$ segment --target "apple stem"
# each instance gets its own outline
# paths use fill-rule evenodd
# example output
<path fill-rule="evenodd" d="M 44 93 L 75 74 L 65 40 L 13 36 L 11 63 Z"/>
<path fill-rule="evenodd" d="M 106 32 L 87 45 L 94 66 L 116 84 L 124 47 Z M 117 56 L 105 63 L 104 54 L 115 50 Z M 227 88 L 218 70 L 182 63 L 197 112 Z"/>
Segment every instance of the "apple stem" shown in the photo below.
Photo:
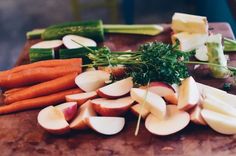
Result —
<path fill-rule="evenodd" d="M 135 136 L 137 136 L 139 132 L 139 129 L 141 120 L 141 116 L 145 103 L 146 105 L 146 100 L 148 93 L 148 92 L 149 87 L 150 81 L 149 79 L 147 86 L 146 93 L 145 91 L 144 101 L 143 101 L 141 106 L 141 110 L 139 114 L 137 123 L 135 131 Z"/>

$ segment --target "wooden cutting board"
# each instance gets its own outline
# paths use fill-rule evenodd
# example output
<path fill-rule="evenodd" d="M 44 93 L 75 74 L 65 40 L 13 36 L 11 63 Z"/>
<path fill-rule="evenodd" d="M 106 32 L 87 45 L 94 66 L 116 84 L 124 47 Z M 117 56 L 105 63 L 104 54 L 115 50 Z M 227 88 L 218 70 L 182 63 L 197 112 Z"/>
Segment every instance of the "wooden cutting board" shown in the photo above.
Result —
<path fill-rule="evenodd" d="M 126 125 L 123 131 L 116 135 L 112 136 L 105 136 L 94 132 L 90 130 L 82 131 L 74 131 L 66 135 L 58 136 L 49 134 L 37 125 L 37 115 L 40 110 L 32 110 L 8 115 L 0 116 L 0 143 L 1 155 L 25 155 L 71 155 L 69 156 L 78 155 L 99 155 L 103 156 L 110 155 L 127 155 L 131 156 L 136 155 L 152 155 L 191 156 L 206 155 L 223 156 L 236 155 L 236 136 L 227 136 L 219 134 L 207 127 L 203 127 L 192 124 L 180 132 L 169 136 L 163 137 L 153 135 L 146 130 L 142 121 L 138 137 L 134 135 L 137 118 L 130 113 L 126 117 Z M 106 35 L 106 41 L 100 45 L 104 44 L 114 50 L 135 50 L 139 44 L 155 40 L 170 43 L 170 35 L 171 31 L 169 25 L 165 25 L 165 31 L 161 34 L 155 37 L 134 35 L 123 35 L 112 34 Z M 230 27 L 227 23 L 211 23 L 210 26 L 211 31 L 215 33 L 221 33 L 224 37 L 235 38 Z M 200 74 L 196 71 L 192 75 L 200 82 L 217 87 L 221 87 L 224 82 L 230 80 L 219 80 L 208 77 L 207 74 Z M 40 40 L 34 40 L 30 41 L 27 41 L 22 51 L 16 64 L 17 65 L 29 63 L 28 52 L 31 45 L 39 41 Z M 235 60 L 236 56 L 235 54 L 230 54 L 230 64 L 236 66 Z M 230 91 L 236 95 L 236 89 L 234 88 Z"/>

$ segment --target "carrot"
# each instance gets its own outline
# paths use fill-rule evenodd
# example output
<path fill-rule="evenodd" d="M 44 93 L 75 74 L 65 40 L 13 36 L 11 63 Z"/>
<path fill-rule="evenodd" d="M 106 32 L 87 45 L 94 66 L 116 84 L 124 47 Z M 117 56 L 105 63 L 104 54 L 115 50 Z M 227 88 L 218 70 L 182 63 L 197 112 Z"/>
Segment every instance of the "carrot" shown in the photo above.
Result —
<path fill-rule="evenodd" d="M 53 60 L 49 60 L 41 61 L 29 64 L 18 66 L 9 70 L 4 71 L 0 72 L 0 77 L 3 76 L 5 76 L 11 73 L 14 73 L 22 71 L 28 69 L 30 69 L 38 67 L 52 67 L 61 66 L 65 66 L 69 64 L 82 64 L 82 59 L 80 58 L 75 58 L 71 59 L 65 59 Z"/>
<path fill-rule="evenodd" d="M 34 98 L 42 96 L 48 95 L 59 92 L 65 90 L 69 89 L 74 88 L 76 87 L 75 80 L 76 75 L 77 77 L 77 73 L 72 73 L 56 79 L 41 83 L 21 90 L 14 93 L 13 93 L 5 98 L 4 101 L 5 104 L 8 104 L 23 100 L 28 99 Z"/>
<path fill-rule="evenodd" d="M 72 89 L 64 91 L 57 93 L 52 94 L 47 96 L 38 97 L 38 98 L 29 99 L 21 101 L 16 102 L 9 105 L 5 105 L 0 107 L 0 115 L 3 114 L 7 114 L 21 111 L 33 109 L 46 107 L 47 106 L 54 105 L 65 102 L 65 96 L 68 95 L 77 93 L 81 93 L 82 92 L 80 89 L 76 88 L 77 89 Z"/>
<path fill-rule="evenodd" d="M 22 72 L 14 73 L 8 75 L 0 78 L 0 88 L 6 88 L 8 89 L 13 88 L 26 86 L 34 84 L 51 80 L 65 75 L 70 73 L 75 72 L 81 73 L 82 69 L 80 64 L 75 64 L 73 65 L 64 66 L 50 67 L 51 68 L 46 67 L 42 67 L 30 69 L 23 70 Z"/>
<path fill-rule="evenodd" d="M 5 97 L 11 95 L 11 94 L 19 91 L 23 89 L 26 89 L 28 87 L 18 87 L 20 88 L 15 88 L 7 90 L 2 94 L 5 96 Z"/>

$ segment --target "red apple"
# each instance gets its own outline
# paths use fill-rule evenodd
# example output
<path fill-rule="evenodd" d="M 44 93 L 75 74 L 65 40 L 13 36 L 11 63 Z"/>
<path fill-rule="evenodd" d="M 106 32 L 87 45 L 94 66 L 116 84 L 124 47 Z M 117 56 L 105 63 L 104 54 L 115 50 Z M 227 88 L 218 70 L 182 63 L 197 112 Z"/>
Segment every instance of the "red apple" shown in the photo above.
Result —
<path fill-rule="evenodd" d="M 97 113 L 103 116 L 119 116 L 123 114 L 130 109 L 131 106 L 134 101 L 134 100 L 131 99 L 131 97 L 122 97 L 124 98 L 114 99 L 99 98 L 97 99 L 91 100 L 91 102 L 93 105 L 93 107 Z"/>
<path fill-rule="evenodd" d="M 68 122 L 66 121 L 63 113 L 54 107 L 52 106 L 48 106 L 40 111 L 37 118 L 39 125 L 47 131 L 54 134 L 63 134 L 71 130 L 70 129 Z"/>
<path fill-rule="evenodd" d="M 77 102 L 78 105 L 82 105 L 84 103 L 88 100 L 89 100 L 93 99 L 97 97 L 97 95 L 96 91 L 92 91 L 92 92 L 81 93 L 69 95 L 66 96 L 66 101 L 71 102 Z"/>
<path fill-rule="evenodd" d="M 84 72 L 80 74 L 75 78 L 75 82 L 79 88 L 86 92 L 96 91 L 99 88 L 105 85 L 105 82 L 109 80 L 110 78 L 110 74 L 104 71 L 98 70 L 94 71 L 90 71 Z"/>
<path fill-rule="evenodd" d="M 182 81 L 180 86 L 179 89 L 178 105 L 178 109 L 183 110 L 188 110 L 193 107 L 197 105 L 199 103 L 200 99 L 200 94 L 197 85 L 195 81 L 192 77 L 188 77 Z"/>
<path fill-rule="evenodd" d="M 55 106 L 55 108 L 59 110 L 63 113 L 66 120 L 67 121 L 68 121 L 72 120 L 75 116 L 77 112 L 77 103 L 75 102 L 68 102 Z"/>
<path fill-rule="evenodd" d="M 109 85 L 103 87 L 97 90 L 97 92 L 100 97 L 107 98 L 116 98 L 121 97 L 129 93 L 131 89 L 133 86 L 133 82 L 131 77 L 125 79 L 118 81 L 117 81 Z"/>
<path fill-rule="evenodd" d="M 177 94 L 175 92 L 174 88 L 170 85 L 166 83 L 162 82 L 151 82 L 150 84 L 149 91 L 150 91 L 163 97 L 164 97 L 164 99 L 168 102 L 172 104 L 177 104 L 178 102 Z"/>

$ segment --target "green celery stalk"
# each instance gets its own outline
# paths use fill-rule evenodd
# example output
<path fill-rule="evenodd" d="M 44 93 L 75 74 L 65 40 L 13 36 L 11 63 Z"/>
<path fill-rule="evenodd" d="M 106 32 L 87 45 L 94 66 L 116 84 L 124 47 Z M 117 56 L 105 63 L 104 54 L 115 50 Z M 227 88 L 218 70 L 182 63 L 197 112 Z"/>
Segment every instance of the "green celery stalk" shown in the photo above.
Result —
<path fill-rule="evenodd" d="M 228 39 L 229 38 L 224 38 L 224 51 L 228 52 L 231 51 L 236 51 L 236 40 Z"/>

